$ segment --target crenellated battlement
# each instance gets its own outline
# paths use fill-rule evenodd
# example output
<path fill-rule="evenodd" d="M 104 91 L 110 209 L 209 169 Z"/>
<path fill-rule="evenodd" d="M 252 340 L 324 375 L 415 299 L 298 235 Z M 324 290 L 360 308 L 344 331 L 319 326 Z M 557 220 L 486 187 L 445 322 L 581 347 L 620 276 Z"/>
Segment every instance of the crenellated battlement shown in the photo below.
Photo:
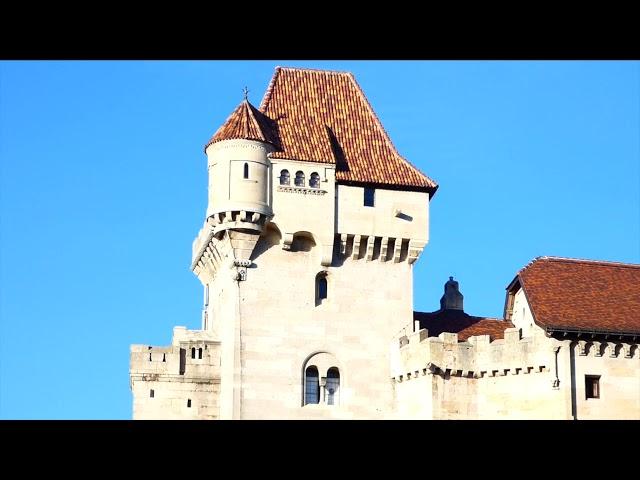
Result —
<path fill-rule="evenodd" d="M 426 328 L 416 331 L 408 335 L 402 331 L 393 342 L 391 355 L 392 361 L 392 381 L 399 383 L 430 374 L 475 379 L 511 375 L 521 375 L 551 372 L 556 368 L 556 353 L 563 342 L 546 337 L 541 330 L 531 337 L 521 338 L 520 330 L 516 328 L 507 328 L 504 332 L 504 339 L 497 339 L 492 342 L 489 335 L 471 336 L 464 342 L 459 342 L 457 333 L 442 333 L 437 337 L 429 337 Z M 576 354 L 583 356 L 601 357 L 607 355 L 613 358 L 638 358 L 638 345 L 612 342 L 591 342 L 583 340 L 576 342 Z"/>
<path fill-rule="evenodd" d="M 198 378 L 203 380 L 219 378 L 220 354 L 220 342 L 213 339 L 208 332 L 188 330 L 184 327 L 175 327 L 172 345 L 161 347 L 145 345 L 132 345 L 130 349 L 130 368 L 131 380 L 161 381 L 163 376 L 170 378 L 181 376 L 187 378 Z"/>

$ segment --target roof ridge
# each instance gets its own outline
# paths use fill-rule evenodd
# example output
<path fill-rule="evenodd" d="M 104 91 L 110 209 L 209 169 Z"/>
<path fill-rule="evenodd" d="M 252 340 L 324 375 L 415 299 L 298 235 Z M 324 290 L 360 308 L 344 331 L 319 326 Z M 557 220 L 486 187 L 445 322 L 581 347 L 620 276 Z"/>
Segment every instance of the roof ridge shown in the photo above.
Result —
<path fill-rule="evenodd" d="M 640 264 L 620 262 L 615 261 L 587 259 L 556 256 L 545 256 L 537 256 L 518 272 L 519 273 L 538 261 L 542 261 L 546 260 L 550 261 L 559 262 L 580 263 L 596 265 L 613 266 L 636 268 L 640 268 Z"/>
<path fill-rule="evenodd" d="M 408 164 L 410 168 L 414 170 L 419 176 L 425 177 L 432 186 L 437 188 L 437 184 L 430 178 L 418 169 L 409 161 L 400 154 L 391 139 L 371 105 L 369 101 L 353 74 L 349 71 L 348 75 L 356 88 L 357 93 L 364 102 L 370 114 L 373 118 L 378 128 L 380 128 L 383 134 L 386 143 L 397 156 Z"/>
<path fill-rule="evenodd" d="M 244 99 L 243 102 L 245 102 L 247 107 L 247 114 L 250 120 L 254 126 L 262 135 L 266 140 L 268 136 L 264 131 L 259 122 L 254 111 L 255 109 L 259 113 L 261 113 L 250 103 L 248 99 Z M 247 136 L 249 133 L 247 129 Z"/>
<path fill-rule="evenodd" d="M 264 114 L 270 100 L 278 77 L 283 67 L 276 66 L 274 75 L 272 77 L 260 103 L 259 111 Z"/>
<path fill-rule="evenodd" d="M 296 67 L 283 67 L 279 66 L 278 68 L 282 70 L 289 70 L 302 71 L 312 73 L 332 74 L 335 75 L 354 75 L 349 71 L 332 70 L 312 68 Z"/>

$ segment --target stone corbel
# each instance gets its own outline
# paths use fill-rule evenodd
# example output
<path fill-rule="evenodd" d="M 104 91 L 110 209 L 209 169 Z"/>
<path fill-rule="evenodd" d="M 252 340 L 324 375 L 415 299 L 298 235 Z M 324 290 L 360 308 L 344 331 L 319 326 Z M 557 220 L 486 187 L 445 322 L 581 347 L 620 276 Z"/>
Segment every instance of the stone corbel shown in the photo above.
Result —
<path fill-rule="evenodd" d="M 397 264 L 400 260 L 401 251 L 402 245 L 402 238 L 396 238 L 395 241 L 394 245 L 393 258 L 393 262 Z"/>
<path fill-rule="evenodd" d="M 375 236 L 369 236 L 367 242 L 365 258 L 366 261 L 371 261 L 373 257 L 373 253 L 375 241 Z"/>
<path fill-rule="evenodd" d="M 592 348 L 594 349 L 594 353 L 596 357 L 601 357 L 602 355 L 603 344 L 600 342 L 594 341 L 592 344 Z"/>
<path fill-rule="evenodd" d="M 632 345 L 627 343 L 623 343 L 624 358 L 632 358 L 631 351 Z"/>
<path fill-rule="evenodd" d="M 361 240 L 361 235 L 355 235 L 354 238 L 352 255 L 352 259 L 357 260 L 359 257 L 360 244 Z"/>
<path fill-rule="evenodd" d="M 340 237 L 340 254 L 344 256 L 346 253 L 346 251 L 348 236 L 347 234 L 341 234 Z"/>
<path fill-rule="evenodd" d="M 617 344 L 612 342 L 608 342 L 609 352 L 609 357 L 614 358 L 618 357 L 617 356 L 616 351 Z"/>
<path fill-rule="evenodd" d="M 248 260 L 234 260 L 232 268 L 234 268 L 232 275 L 233 280 L 242 281 L 246 280 L 247 274 L 247 267 L 251 265 L 252 262 Z"/>
<path fill-rule="evenodd" d="M 579 340 L 577 343 L 578 353 L 581 356 L 587 356 L 586 347 L 587 342 L 583 340 Z"/>
<path fill-rule="evenodd" d="M 386 260 L 388 252 L 388 246 L 389 238 L 387 237 L 383 237 L 381 243 L 381 247 L 379 256 L 378 260 L 381 262 L 387 261 Z"/>
<path fill-rule="evenodd" d="M 291 248 L 293 241 L 293 237 L 294 237 L 293 233 L 284 233 L 282 240 L 283 240 L 282 249 L 287 251 L 291 250 Z"/>
<path fill-rule="evenodd" d="M 423 242 L 414 240 L 410 240 L 409 244 L 408 259 L 408 263 L 411 264 L 415 262 L 418 258 L 422 252 L 427 242 Z"/>

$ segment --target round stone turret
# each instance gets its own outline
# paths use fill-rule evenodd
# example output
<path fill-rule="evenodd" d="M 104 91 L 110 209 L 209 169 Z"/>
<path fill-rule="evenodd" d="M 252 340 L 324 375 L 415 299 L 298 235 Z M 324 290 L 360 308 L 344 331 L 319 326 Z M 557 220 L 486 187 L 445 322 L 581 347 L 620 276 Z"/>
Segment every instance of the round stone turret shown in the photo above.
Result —
<path fill-rule="evenodd" d="M 205 148 L 208 159 L 209 185 L 209 198 L 207 212 L 208 222 L 216 232 L 228 229 L 262 231 L 267 220 L 272 217 L 271 178 L 271 163 L 267 155 L 276 149 L 277 141 L 271 120 L 256 109 L 245 99 L 212 138 Z"/>

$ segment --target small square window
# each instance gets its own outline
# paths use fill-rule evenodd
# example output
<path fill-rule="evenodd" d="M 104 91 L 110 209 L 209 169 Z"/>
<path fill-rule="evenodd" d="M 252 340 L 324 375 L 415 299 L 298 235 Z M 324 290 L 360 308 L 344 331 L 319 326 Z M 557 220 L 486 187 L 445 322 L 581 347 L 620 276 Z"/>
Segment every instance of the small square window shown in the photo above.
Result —
<path fill-rule="evenodd" d="M 365 187 L 364 190 L 364 206 L 370 207 L 374 207 L 375 205 L 375 189 L 373 188 Z"/>
<path fill-rule="evenodd" d="M 587 399 L 592 398 L 600 398 L 600 389 L 599 384 L 600 376 L 590 375 L 585 375 L 585 390 Z"/>

